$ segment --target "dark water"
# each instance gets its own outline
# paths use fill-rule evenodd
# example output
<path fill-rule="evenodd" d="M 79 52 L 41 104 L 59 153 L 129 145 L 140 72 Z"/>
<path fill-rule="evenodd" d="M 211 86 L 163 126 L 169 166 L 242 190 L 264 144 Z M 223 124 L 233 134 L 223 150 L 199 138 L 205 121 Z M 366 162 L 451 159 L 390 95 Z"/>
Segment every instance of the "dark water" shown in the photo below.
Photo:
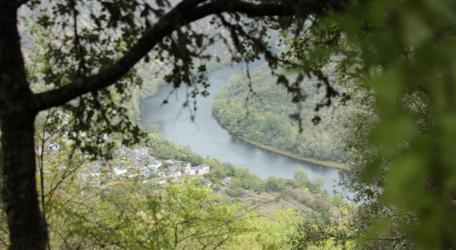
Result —
<path fill-rule="evenodd" d="M 231 76 L 242 72 L 241 65 L 220 69 L 209 74 L 210 90 L 210 96 L 205 98 L 201 97 L 198 98 L 197 110 L 194 122 L 191 121 L 191 113 L 182 105 L 185 100 L 185 89 L 178 89 L 169 99 L 169 104 L 161 105 L 172 89 L 171 85 L 161 87 L 156 95 L 142 100 L 140 106 L 142 117 L 141 124 L 148 129 L 154 124 L 159 125 L 159 133 L 165 138 L 177 144 L 188 146 L 195 152 L 201 155 L 217 159 L 222 162 L 231 163 L 238 166 L 247 168 L 254 173 L 262 178 L 266 178 L 271 176 L 291 178 L 296 170 L 304 170 L 312 180 L 321 179 L 326 190 L 331 193 L 335 190 L 342 192 L 338 182 L 338 170 L 322 167 L 317 165 L 288 158 L 253 146 L 237 138 L 220 126 L 212 114 L 212 104 L 217 93 L 223 86 L 229 82 Z"/>

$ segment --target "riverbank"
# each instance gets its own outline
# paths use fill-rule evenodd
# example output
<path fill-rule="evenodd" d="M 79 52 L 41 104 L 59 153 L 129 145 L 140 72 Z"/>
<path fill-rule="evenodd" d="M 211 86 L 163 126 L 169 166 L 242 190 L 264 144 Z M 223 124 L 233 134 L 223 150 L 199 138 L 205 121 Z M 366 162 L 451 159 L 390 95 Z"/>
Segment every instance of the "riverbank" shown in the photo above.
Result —
<path fill-rule="evenodd" d="M 330 108 L 315 112 L 315 108 L 321 97 L 317 89 L 312 88 L 312 84 L 302 84 L 310 98 L 300 105 L 299 111 L 302 116 L 300 129 L 296 121 L 290 118 L 290 114 L 294 114 L 297 108 L 295 104 L 291 102 L 292 97 L 285 89 L 278 87 L 274 78 L 265 68 L 261 67 L 251 71 L 250 82 L 240 75 L 232 77 L 216 96 L 213 107 L 213 114 L 217 119 L 218 123 L 233 134 L 247 139 L 255 145 L 282 155 L 328 167 L 340 169 L 346 169 L 348 164 L 351 160 L 345 146 L 346 137 L 350 132 L 347 125 L 349 121 L 347 117 L 354 113 L 352 109 L 340 106 Z M 311 121 L 317 114 L 321 119 L 320 123 L 316 125 Z M 250 88 L 256 93 L 249 94 Z"/>
<path fill-rule="evenodd" d="M 278 148 L 268 145 L 253 141 L 241 136 L 237 135 L 235 135 L 235 136 L 244 141 L 257 147 L 277 154 L 293 159 L 301 161 L 308 163 L 311 163 L 320 166 L 329 168 L 333 168 L 341 170 L 345 170 L 348 169 L 347 165 L 346 165 L 342 163 L 331 161 L 326 161 L 309 158 L 301 156 L 298 155 L 288 151 L 282 150 Z"/>
<path fill-rule="evenodd" d="M 241 135 L 233 133 L 220 122 L 216 114 L 213 113 L 213 116 L 220 126 L 227 131 L 232 135 L 247 143 L 267 151 L 286 157 L 306 163 L 311 163 L 323 167 L 327 168 L 331 168 L 340 170 L 344 170 L 349 169 L 347 165 L 342 163 L 331 161 L 327 161 L 321 160 L 300 156 L 292 152 L 280 149 L 276 147 L 268 145 L 258 142 L 251 140 Z"/>

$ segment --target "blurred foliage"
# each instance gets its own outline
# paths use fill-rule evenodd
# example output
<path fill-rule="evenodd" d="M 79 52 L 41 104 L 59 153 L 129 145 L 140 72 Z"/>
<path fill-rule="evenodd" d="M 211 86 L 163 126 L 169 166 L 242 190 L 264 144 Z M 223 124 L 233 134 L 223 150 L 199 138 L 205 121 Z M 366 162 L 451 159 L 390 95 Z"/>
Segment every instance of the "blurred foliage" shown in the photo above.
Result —
<path fill-rule="evenodd" d="M 352 1 L 341 11 L 309 20 L 298 35 L 290 30 L 283 33 L 289 38 L 288 49 L 284 56 L 294 64 L 294 69 L 304 76 L 319 79 L 322 87 L 332 83 L 324 75 L 332 74 L 338 76 L 334 80 L 357 89 L 363 89 L 367 94 L 360 100 L 372 103 L 372 109 L 354 119 L 354 124 L 364 124 L 362 130 L 354 132 L 352 151 L 364 155 L 354 162 L 355 182 L 350 185 L 359 191 L 361 201 L 377 205 L 372 209 L 362 238 L 367 239 L 387 237 L 392 242 L 405 240 L 422 249 L 452 249 L 456 247 L 456 159 L 454 155 L 456 128 L 455 100 L 456 88 L 456 46 L 455 39 L 456 17 L 456 2 L 449 0 L 375 1 Z M 377 242 L 376 247 L 381 248 L 410 248 L 409 244 L 399 244 L 393 247 L 382 246 Z M 357 94 L 347 92 L 346 96 Z M 368 240 L 359 242 L 368 244 Z M 343 102 L 348 98 L 340 98 Z M 390 237 L 392 233 L 398 237 Z"/>
<path fill-rule="evenodd" d="M 242 209 L 239 204 L 230 205 L 217 202 L 217 198 L 207 189 L 194 182 L 167 184 L 162 187 L 148 187 L 147 185 L 130 183 L 124 181 L 111 184 L 108 190 L 94 190 L 78 203 L 66 208 L 61 216 L 65 221 L 68 236 L 65 240 L 71 242 L 83 241 L 84 246 L 97 246 L 101 248 L 142 249 L 156 249 L 215 248 L 220 246 L 229 245 L 236 236 L 252 230 L 246 219 L 252 215 Z"/>
<path fill-rule="evenodd" d="M 306 216 L 298 226 L 298 230 L 289 237 L 292 245 L 291 249 L 352 249 L 354 246 L 352 231 L 348 220 L 331 221 L 330 216 L 326 214 L 315 214 Z"/>

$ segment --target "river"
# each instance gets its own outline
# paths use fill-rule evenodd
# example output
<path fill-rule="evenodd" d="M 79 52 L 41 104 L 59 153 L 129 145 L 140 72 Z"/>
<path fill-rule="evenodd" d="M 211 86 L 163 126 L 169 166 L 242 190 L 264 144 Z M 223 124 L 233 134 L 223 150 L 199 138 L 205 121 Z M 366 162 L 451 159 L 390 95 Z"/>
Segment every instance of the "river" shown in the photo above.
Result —
<path fill-rule="evenodd" d="M 191 115 L 187 108 L 182 107 L 185 100 L 185 90 L 181 88 L 176 90 L 174 94 L 170 96 L 168 104 L 162 105 L 163 101 L 173 89 L 170 85 L 162 86 L 154 96 L 141 100 L 140 106 L 141 114 L 141 123 L 144 128 L 149 128 L 154 124 L 159 126 L 159 133 L 168 140 L 177 144 L 190 147 L 195 153 L 246 168 L 260 177 L 265 178 L 272 176 L 278 177 L 291 178 L 296 170 L 304 170 L 312 180 L 321 179 L 325 188 L 330 194 L 335 191 L 344 193 L 338 183 L 339 176 L 338 170 L 324 167 L 282 156 L 256 147 L 243 141 L 232 135 L 219 124 L 212 114 L 212 104 L 217 93 L 223 86 L 229 82 L 231 75 L 242 73 L 242 66 L 238 65 L 220 69 L 209 73 L 210 93 L 208 97 L 199 97 L 194 121 L 191 120 Z"/>

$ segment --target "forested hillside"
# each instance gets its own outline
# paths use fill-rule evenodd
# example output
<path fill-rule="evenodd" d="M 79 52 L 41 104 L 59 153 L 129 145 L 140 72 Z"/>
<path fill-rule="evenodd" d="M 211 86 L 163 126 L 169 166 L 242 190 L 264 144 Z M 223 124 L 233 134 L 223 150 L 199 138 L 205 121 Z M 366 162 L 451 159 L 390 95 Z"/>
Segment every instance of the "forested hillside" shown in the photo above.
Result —
<path fill-rule="evenodd" d="M 243 76 L 233 77 L 230 83 L 217 95 L 213 110 L 220 123 L 232 133 L 252 141 L 267 145 L 280 150 L 285 150 L 299 157 L 342 163 L 348 163 L 350 158 L 345 147 L 345 141 L 350 132 L 349 124 L 350 118 L 362 109 L 359 105 L 355 106 L 349 102 L 344 105 L 337 103 L 332 108 L 324 108 L 316 112 L 315 107 L 316 103 L 324 97 L 322 91 L 312 82 L 306 82 L 303 86 L 305 93 L 309 93 L 308 100 L 299 107 L 291 102 L 291 95 L 283 88 L 277 88 L 275 78 L 270 75 L 265 67 L 253 70 L 250 78 Z M 298 109 L 301 113 L 303 122 L 302 126 L 303 130 L 300 134 L 298 122 L 289 117 Z M 317 125 L 314 118 L 317 114 L 321 119 Z M 342 165 L 327 163 L 333 166 L 340 166 Z"/>

